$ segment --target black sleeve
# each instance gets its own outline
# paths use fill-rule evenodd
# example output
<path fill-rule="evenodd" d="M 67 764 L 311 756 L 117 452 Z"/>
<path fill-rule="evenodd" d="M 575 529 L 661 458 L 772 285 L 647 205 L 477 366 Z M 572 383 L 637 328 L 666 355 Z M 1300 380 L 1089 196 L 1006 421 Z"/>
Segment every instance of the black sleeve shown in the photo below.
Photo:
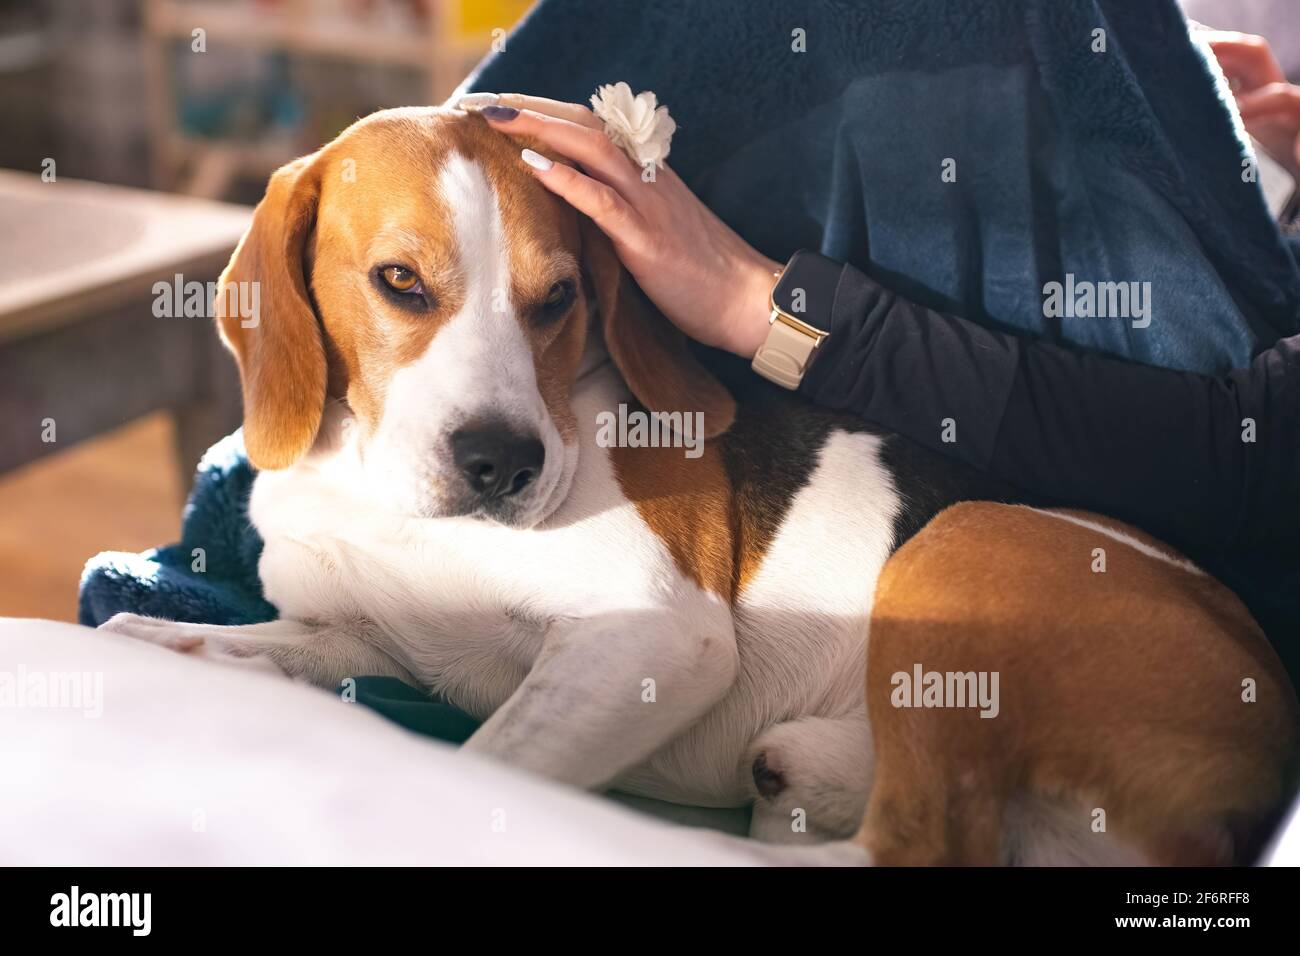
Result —
<path fill-rule="evenodd" d="M 801 386 L 801 392 L 819 404 L 852 412 L 935 450 L 959 458 L 1041 499 L 1088 508 L 1139 524 L 1185 547 L 1222 551 L 1272 542 L 1300 534 L 1300 336 L 1284 339 L 1245 368 L 1217 378 L 1160 369 L 999 332 L 918 306 L 888 292 L 856 269 L 845 266 L 836 294 L 830 330 Z"/>

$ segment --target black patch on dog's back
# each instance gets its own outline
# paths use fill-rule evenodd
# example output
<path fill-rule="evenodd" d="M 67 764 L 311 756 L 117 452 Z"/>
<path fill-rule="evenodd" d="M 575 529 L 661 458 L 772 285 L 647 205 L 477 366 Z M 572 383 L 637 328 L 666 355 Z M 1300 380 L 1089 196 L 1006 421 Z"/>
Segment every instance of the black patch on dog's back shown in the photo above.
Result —
<path fill-rule="evenodd" d="M 876 435 L 882 438 L 881 461 L 890 474 L 900 498 L 900 508 L 894 520 L 891 552 L 901 546 L 945 507 L 966 500 L 1025 501 L 1025 495 L 959 461 L 936 453 L 850 414 L 823 409 L 759 377 L 740 359 L 713 353 L 704 360 L 735 397 L 739 409 L 733 427 L 717 441 L 733 491 L 738 551 L 765 552 L 785 519 L 796 493 L 809 482 L 829 435 L 835 430 Z M 756 536 L 757 540 L 744 541 L 746 535 Z"/>

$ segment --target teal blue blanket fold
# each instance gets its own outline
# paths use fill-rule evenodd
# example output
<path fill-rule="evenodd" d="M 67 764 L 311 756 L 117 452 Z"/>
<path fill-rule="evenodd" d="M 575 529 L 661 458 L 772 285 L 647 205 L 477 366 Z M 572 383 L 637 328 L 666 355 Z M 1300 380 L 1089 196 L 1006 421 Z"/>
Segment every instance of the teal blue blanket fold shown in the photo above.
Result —
<path fill-rule="evenodd" d="M 1300 273 L 1243 167 L 1245 154 L 1206 60 L 1191 42 L 1174 0 L 887 0 L 791 4 L 757 0 L 660 0 L 654 3 L 543 0 L 476 76 L 473 89 L 526 92 L 584 102 L 599 84 L 627 80 L 635 90 L 653 89 L 679 122 L 670 163 L 727 222 L 774 259 L 806 246 L 854 263 L 911 298 L 967 317 L 1164 366 L 1211 372 L 1245 364 L 1256 350 L 1298 330 Z M 252 475 L 237 434 L 212 448 L 197 476 L 180 543 L 141 555 L 102 554 L 89 561 L 82 581 L 80 618 L 94 626 L 122 609 L 182 620 L 237 624 L 270 619 L 275 611 L 262 597 L 255 564 L 262 545 L 245 514 Z M 1044 288 L 1054 281 L 1073 291 L 1081 283 L 1124 282 L 1150 291 L 1124 315 L 1100 318 L 1045 304 Z M 386 684 L 358 696 L 408 726 L 453 739 L 473 725 L 442 703 L 419 697 L 395 702 Z M 196 571 L 196 548 L 205 554 L 206 570 Z"/>

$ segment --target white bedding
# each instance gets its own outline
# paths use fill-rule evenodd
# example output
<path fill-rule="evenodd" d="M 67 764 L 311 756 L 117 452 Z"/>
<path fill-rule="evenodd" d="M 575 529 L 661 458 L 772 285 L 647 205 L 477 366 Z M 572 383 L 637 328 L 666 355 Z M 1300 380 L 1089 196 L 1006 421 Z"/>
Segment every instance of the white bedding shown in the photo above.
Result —
<path fill-rule="evenodd" d="M 761 848 L 696 829 L 667 825 L 589 795 L 518 773 L 404 730 L 365 708 L 265 671 L 255 662 L 214 662 L 71 624 L 0 617 L 0 864 L 71 865 L 394 864 L 475 865 L 752 865 L 763 861 Z M 1272 856 L 1273 865 L 1300 865 L 1300 817 L 1297 810 Z"/>
<path fill-rule="evenodd" d="M 752 864 L 759 858 L 742 844 L 707 832 L 660 823 L 600 799 L 524 775 L 406 731 L 359 705 L 262 671 L 257 665 L 194 658 L 129 639 L 64 623 L 0 618 L 0 863 L 48 865 L 405 864 L 609 865 Z"/>

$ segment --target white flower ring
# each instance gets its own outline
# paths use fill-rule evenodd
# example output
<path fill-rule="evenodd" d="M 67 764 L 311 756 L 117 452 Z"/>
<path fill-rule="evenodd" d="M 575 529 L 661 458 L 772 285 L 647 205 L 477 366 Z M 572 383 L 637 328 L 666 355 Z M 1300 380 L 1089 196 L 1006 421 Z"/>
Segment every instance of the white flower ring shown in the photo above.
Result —
<path fill-rule="evenodd" d="M 658 106 L 656 94 L 648 91 L 633 95 L 630 86 L 621 81 L 612 85 L 601 85 L 590 100 L 592 111 L 604 124 L 605 131 L 613 143 L 620 148 L 637 164 L 644 167 L 650 165 L 661 168 L 670 151 L 671 139 L 677 127 L 666 106 Z"/>

